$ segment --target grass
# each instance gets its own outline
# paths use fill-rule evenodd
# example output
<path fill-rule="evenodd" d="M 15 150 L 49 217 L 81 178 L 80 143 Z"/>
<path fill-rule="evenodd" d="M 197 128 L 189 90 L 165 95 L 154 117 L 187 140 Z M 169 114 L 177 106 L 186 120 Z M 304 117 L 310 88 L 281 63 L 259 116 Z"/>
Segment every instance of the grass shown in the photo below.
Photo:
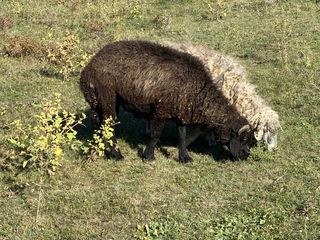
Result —
<path fill-rule="evenodd" d="M 319 89 L 320 79 L 319 4 L 312 0 L 271 1 L 261 0 L 195 1 L 191 0 L 115 1 L 103 1 L 97 2 L 75 0 L 67 1 L 27 1 L 2 1 L 0 12 L 0 108 L 8 109 L 0 117 L 0 239 L 316 239 L 320 238 L 320 117 L 320 102 Z M 164 146 L 156 151 L 156 162 L 144 163 L 138 154 L 146 144 L 145 123 L 127 113 L 121 114 L 121 123 L 118 127 L 119 144 L 125 157 L 123 163 L 103 158 L 94 162 L 84 162 L 84 157 L 75 152 L 67 151 L 63 164 L 54 176 L 41 176 L 41 172 L 24 170 L 16 162 L 16 156 L 7 142 L 8 136 L 14 136 L 18 132 L 8 124 L 18 118 L 29 123 L 36 112 L 33 106 L 57 92 L 62 94 L 62 101 L 64 109 L 78 113 L 86 112 L 88 107 L 78 87 L 79 74 L 76 70 L 66 82 L 60 74 L 56 65 L 49 62 L 33 48 L 47 46 L 59 42 L 69 34 L 76 36 L 80 41 L 81 48 L 89 54 L 95 53 L 100 47 L 115 40 L 126 39 L 145 39 L 159 41 L 191 42 L 207 46 L 235 57 L 246 67 L 251 82 L 257 85 L 257 90 L 280 115 L 283 130 L 279 135 L 279 146 L 277 151 L 270 153 L 254 148 L 250 157 L 247 161 L 231 161 L 221 148 L 210 149 L 202 147 L 205 142 L 201 139 L 191 147 L 190 153 L 194 160 L 192 164 L 183 165 L 177 162 L 175 127 L 168 123 L 163 138 Z M 27 40 L 32 49 L 17 57 L 4 54 L 9 41 L 16 36 Z M 88 119 L 86 128 L 80 129 L 82 140 L 92 134 L 94 126 Z"/>

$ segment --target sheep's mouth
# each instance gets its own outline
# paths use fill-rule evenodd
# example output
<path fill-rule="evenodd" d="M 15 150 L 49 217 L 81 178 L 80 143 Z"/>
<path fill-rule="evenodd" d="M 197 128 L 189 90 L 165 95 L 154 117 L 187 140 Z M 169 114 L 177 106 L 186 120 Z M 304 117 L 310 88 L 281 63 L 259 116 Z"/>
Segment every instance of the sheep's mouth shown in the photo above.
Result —
<path fill-rule="evenodd" d="M 242 160 L 244 160 L 248 158 L 250 154 L 250 150 L 241 150 L 238 154 L 238 158 Z"/>

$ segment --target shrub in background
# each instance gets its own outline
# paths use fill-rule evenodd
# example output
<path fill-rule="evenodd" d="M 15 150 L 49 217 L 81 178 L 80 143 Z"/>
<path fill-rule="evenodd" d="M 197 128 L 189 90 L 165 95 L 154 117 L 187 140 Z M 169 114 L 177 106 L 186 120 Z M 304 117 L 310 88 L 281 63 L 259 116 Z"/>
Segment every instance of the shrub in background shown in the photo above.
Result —
<path fill-rule="evenodd" d="M 3 52 L 7 55 L 11 57 L 19 57 L 30 56 L 41 57 L 45 54 L 45 49 L 42 44 L 29 37 L 23 36 L 14 36 L 7 39 L 5 44 L 4 47 Z"/>
<path fill-rule="evenodd" d="M 49 62 L 55 65 L 58 69 L 59 74 L 61 74 L 64 80 L 68 79 L 74 74 L 79 72 L 85 65 L 88 61 L 91 56 L 80 47 L 80 39 L 76 36 L 71 34 L 67 34 L 62 40 L 55 43 L 55 47 L 48 48 L 47 54 L 47 58 Z"/>

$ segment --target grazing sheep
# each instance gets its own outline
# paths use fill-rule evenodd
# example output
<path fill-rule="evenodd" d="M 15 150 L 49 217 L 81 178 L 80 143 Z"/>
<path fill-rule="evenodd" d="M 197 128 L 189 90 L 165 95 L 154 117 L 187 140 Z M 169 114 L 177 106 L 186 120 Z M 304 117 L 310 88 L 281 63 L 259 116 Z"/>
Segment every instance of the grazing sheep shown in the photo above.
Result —
<path fill-rule="evenodd" d="M 196 125 L 213 131 L 218 143 L 228 143 L 230 151 L 233 156 L 244 159 L 249 155 L 249 149 L 247 144 L 250 128 L 245 118 L 241 117 L 234 107 L 230 105 L 226 99 L 213 83 L 213 81 L 201 62 L 189 54 L 183 53 L 168 47 L 164 47 L 159 44 L 143 41 L 119 41 L 105 46 L 95 55 L 81 73 L 80 87 L 90 106 L 97 114 L 101 122 L 105 118 L 111 116 L 116 120 L 117 108 L 121 106 L 149 120 L 150 124 L 151 139 L 144 152 L 144 157 L 149 160 L 154 159 L 154 149 L 161 135 L 165 120 L 171 119 L 177 122 L 179 137 L 179 159 L 182 163 L 192 161 L 185 146 L 186 130 L 186 125 Z M 111 147 L 111 155 L 118 159 L 123 158 L 118 148 Z"/>
<path fill-rule="evenodd" d="M 263 140 L 266 144 L 269 151 L 277 147 L 277 132 L 280 127 L 280 124 L 278 114 L 268 106 L 262 98 L 256 93 L 255 88 L 247 79 L 245 69 L 232 58 L 215 51 L 207 49 L 207 48 L 190 44 L 180 44 L 167 42 L 162 45 L 170 47 L 185 53 L 188 53 L 200 60 L 210 74 L 215 86 L 222 91 L 223 95 L 226 97 L 230 104 L 234 105 L 239 113 L 246 118 L 254 131 L 254 135 L 257 141 Z M 187 139 L 187 145 L 193 141 L 201 134 L 202 130 L 198 129 Z"/>

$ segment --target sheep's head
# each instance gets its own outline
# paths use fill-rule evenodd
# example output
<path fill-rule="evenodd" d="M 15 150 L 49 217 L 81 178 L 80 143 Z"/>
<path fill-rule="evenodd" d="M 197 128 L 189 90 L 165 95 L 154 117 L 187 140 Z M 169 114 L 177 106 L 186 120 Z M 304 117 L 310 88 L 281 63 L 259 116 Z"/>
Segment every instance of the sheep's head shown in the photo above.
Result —
<path fill-rule="evenodd" d="M 252 133 L 250 125 L 246 124 L 239 128 L 232 129 L 231 132 L 230 140 L 229 145 L 229 149 L 232 155 L 236 158 L 245 159 L 249 156 L 250 152 L 250 151 L 249 147 L 252 141 Z"/>

